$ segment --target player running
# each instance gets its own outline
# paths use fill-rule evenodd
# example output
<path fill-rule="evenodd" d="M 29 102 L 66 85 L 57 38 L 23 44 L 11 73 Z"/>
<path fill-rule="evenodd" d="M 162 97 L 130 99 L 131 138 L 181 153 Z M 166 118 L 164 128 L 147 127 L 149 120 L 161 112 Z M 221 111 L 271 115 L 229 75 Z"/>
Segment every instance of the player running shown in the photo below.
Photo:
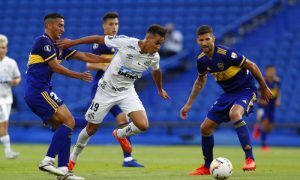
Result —
<path fill-rule="evenodd" d="M 210 174 L 209 168 L 213 158 L 213 151 L 214 143 L 213 132 L 216 127 L 223 122 L 232 122 L 237 132 L 238 137 L 245 154 L 246 161 L 242 168 L 244 171 L 255 170 L 256 165 L 252 151 L 252 147 L 248 129 L 244 120 L 243 119 L 243 115 L 248 115 L 252 110 L 253 103 L 256 97 L 256 90 L 253 75 L 261 86 L 261 93 L 262 99 L 268 101 L 272 98 L 272 94 L 265 82 L 257 65 L 234 50 L 230 49 L 214 44 L 215 37 L 212 28 L 206 25 L 198 27 L 197 34 L 197 42 L 200 46 L 202 52 L 198 57 L 197 64 L 198 72 L 198 76 L 195 82 L 188 100 L 181 110 L 180 115 L 182 119 L 186 119 L 188 111 L 191 109 L 193 103 L 200 92 L 205 85 L 208 73 L 215 77 L 216 82 L 220 85 L 224 92 L 212 106 L 201 125 L 202 145 L 202 149 L 205 163 L 194 171 L 189 173 L 191 175 L 206 175 Z"/>
<path fill-rule="evenodd" d="M 77 155 L 84 149 L 92 135 L 96 132 L 104 118 L 113 106 L 117 105 L 129 116 L 132 121 L 123 128 L 114 130 L 113 134 L 118 141 L 119 141 L 124 152 L 129 153 L 133 150 L 131 144 L 126 137 L 144 132 L 149 128 L 148 119 L 144 107 L 137 94 L 134 87 L 134 82 L 141 77 L 143 72 L 152 66 L 152 76 L 157 87 L 158 93 L 163 99 L 170 99 L 167 93 L 162 86 L 162 74 L 159 65 L 160 58 L 158 52 L 165 38 L 166 30 L 162 27 L 158 25 L 151 25 L 147 31 L 145 39 L 141 40 L 125 36 L 90 36 L 75 40 L 61 40 L 56 43 L 65 48 L 81 44 L 87 44 L 91 43 L 104 44 L 108 47 L 117 49 L 117 51 L 103 76 L 98 83 L 99 87 L 89 109 L 87 111 L 85 117 L 88 122 L 87 126 L 80 133 L 76 144 L 72 154 Z"/>
<path fill-rule="evenodd" d="M 64 103 L 52 90 L 51 79 L 53 72 L 59 73 L 64 75 L 82 80 L 88 82 L 92 80 L 92 75 L 87 71 L 80 73 L 70 70 L 59 64 L 63 58 L 64 59 L 76 58 L 88 62 L 109 62 L 110 60 L 89 53 L 79 52 L 75 50 L 67 49 L 61 50 L 54 45 L 54 42 L 59 39 L 64 31 L 64 18 L 61 14 L 53 13 L 44 17 L 45 32 L 43 35 L 36 38 L 28 60 L 28 66 L 26 74 L 25 101 L 32 111 L 42 119 L 44 124 L 51 126 L 54 130 L 54 134 L 47 153 L 45 157 L 38 166 L 40 170 L 48 172 L 58 176 L 58 179 L 84 179 L 84 178 L 76 176 L 69 172 L 67 167 L 70 155 L 71 137 L 75 122 L 72 115 Z M 58 168 L 55 167 L 55 158 L 58 154 Z"/>
<path fill-rule="evenodd" d="M 103 17 L 103 25 L 102 25 L 105 35 L 115 36 L 118 32 L 119 26 L 119 17 L 118 13 L 114 12 L 107 12 Z M 88 69 L 96 71 L 96 75 L 93 81 L 92 92 L 91 94 L 93 99 L 96 93 L 98 86 L 98 82 L 103 75 L 109 64 L 107 63 L 87 63 Z M 104 44 L 94 44 L 92 48 L 92 53 L 107 58 L 112 58 L 114 54 L 115 54 L 117 50 L 116 48 L 108 47 Z M 116 105 L 111 108 L 109 112 L 115 117 L 118 124 L 120 128 L 126 126 L 129 122 L 125 113 L 121 110 L 119 106 Z M 144 167 L 144 166 L 136 162 L 136 160 L 131 156 L 131 152 L 127 152 L 123 151 L 124 160 L 122 166 L 125 167 Z M 69 170 L 73 170 L 78 158 L 78 154 L 76 154 L 76 145 L 74 150 L 71 154 L 70 159 L 68 166 Z M 132 144 L 129 136 L 125 138 L 129 141 L 128 142 Z M 79 120 L 76 117 L 75 120 Z M 83 121 L 86 122 L 85 118 Z"/>
<path fill-rule="evenodd" d="M 16 61 L 12 59 L 7 56 L 6 55 L 8 51 L 7 44 L 8 46 L 8 40 L 6 36 L 0 34 L 0 140 L 3 144 L 5 156 L 8 159 L 12 159 L 16 158 L 21 154 L 18 152 L 16 152 L 11 149 L 10 142 L 10 137 L 8 133 L 8 128 L 9 124 L 8 122 L 13 101 L 12 90 L 12 86 L 17 86 L 20 82 L 21 81 L 20 72 L 17 65 Z"/>
<path fill-rule="evenodd" d="M 269 102 L 269 103 L 260 98 L 260 96 L 259 95 L 258 101 L 259 107 L 257 110 L 257 119 L 258 123 L 254 125 L 253 137 L 256 141 L 261 135 L 262 150 L 267 152 L 271 150 L 270 149 L 266 142 L 267 136 L 273 129 L 274 127 L 275 116 L 275 112 L 276 108 L 280 106 L 280 80 L 278 76 L 276 74 L 276 70 L 274 66 L 270 65 L 265 68 L 265 81 L 272 91 L 273 97 Z"/>

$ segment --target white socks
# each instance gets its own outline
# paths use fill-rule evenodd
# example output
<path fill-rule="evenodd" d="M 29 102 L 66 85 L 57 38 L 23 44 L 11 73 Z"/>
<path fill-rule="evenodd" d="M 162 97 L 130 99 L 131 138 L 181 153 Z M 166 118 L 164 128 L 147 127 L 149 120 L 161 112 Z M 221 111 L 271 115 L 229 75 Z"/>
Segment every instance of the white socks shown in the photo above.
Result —
<path fill-rule="evenodd" d="M 88 142 L 90 138 L 90 137 L 87 132 L 85 127 L 80 133 L 77 140 L 76 145 L 74 147 L 72 152 L 70 156 L 70 160 L 74 162 L 76 162 L 78 158 L 79 155 L 83 149 L 84 149 Z"/>
<path fill-rule="evenodd" d="M 68 167 L 64 166 L 60 167 L 57 168 L 62 171 L 62 172 L 66 174 L 67 172 L 68 174 Z"/>
<path fill-rule="evenodd" d="M 6 154 L 8 153 L 11 152 L 10 142 L 10 138 L 8 134 L 6 135 L 5 135 L 1 137 L 0 136 L 0 141 L 3 143 L 5 155 Z"/>
<path fill-rule="evenodd" d="M 133 135 L 136 135 L 142 132 L 144 132 L 139 129 L 139 128 L 135 126 L 133 122 L 129 123 L 128 125 L 121 129 L 118 129 L 117 134 L 118 137 L 122 138 Z"/>

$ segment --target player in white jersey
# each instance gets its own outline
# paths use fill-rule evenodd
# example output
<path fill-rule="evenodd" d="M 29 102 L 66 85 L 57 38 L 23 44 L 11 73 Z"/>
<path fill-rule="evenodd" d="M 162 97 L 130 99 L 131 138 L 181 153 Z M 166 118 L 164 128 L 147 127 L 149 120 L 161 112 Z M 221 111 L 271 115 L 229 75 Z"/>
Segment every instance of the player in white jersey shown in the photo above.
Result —
<path fill-rule="evenodd" d="M 8 133 L 8 127 L 9 123 L 8 122 L 12 104 L 13 102 L 12 90 L 12 86 L 16 86 L 20 83 L 21 79 L 20 76 L 20 72 L 16 63 L 15 60 L 12 59 L 6 56 L 8 50 L 7 45 L 8 45 L 8 41 L 6 36 L 0 34 L 0 140 L 3 144 L 4 147 L 5 157 L 9 159 L 13 159 L 19 156 L 20 153 L 12 151 L 12 150 L 10 146 L 10 137 Z"/>
<path fill-rule="evenodd" d="M 162 87 L 162 74 L 159 65 L 159 55 L 157 51 L 159 50 L 165 38 L 166 30 L 162 27 L 158 25 L 151 25 L 148 29 L 144 40 L 141 40 L 125 36 L 90 36 L 75 40 L 61 40 L 57 42 L 58 46 L 65 48 L 81 44 L 89 44 L 93 43 L 104 44 L 109 47 L 113 47 L 118 49 L 103 77 L 99 80 L 97 92 L 90 107 L 86 113 L 85 117 L 88 122 L 87 126 L 80 133 L 77 142 L 71 156 L 78 156 L 79 154 L 86 145 L 91 136 L 97 131 L 103 119 L 109 111 L 112 106 L 117 105 L 131 118 L 132 122 L 123 128 L 114 130 L 113 134 L 117 140 L 119 140 L 124 151 L 131 152 L 131 145 L 125 137 L 138 134 L 146 131 L 149 127 L 148 119 L 144 107 L 137 94 L 134 87 L 134 80 L 141 78 L 143 72 L 152 66 L 152 75 L 160 96 L 165 99 L 169 99 L 169 95 L 167 93 Z"/>

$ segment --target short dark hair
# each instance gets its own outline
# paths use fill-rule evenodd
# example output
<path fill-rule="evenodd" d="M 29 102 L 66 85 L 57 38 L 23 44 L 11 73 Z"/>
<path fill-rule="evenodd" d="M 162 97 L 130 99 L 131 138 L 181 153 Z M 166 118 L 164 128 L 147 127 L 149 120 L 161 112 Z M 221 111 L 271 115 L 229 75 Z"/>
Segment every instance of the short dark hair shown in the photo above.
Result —
<path fill-rule="evenodd" d="M 51 13 L 49 14 L 44 17 L 44 21 L 46 21 L 48 19 L 54 19 L 59 18 L 64 19 L 64 18 L 61 14 L 55 13 Z"/>
<path fill-rule="evenodd" d="M 147 33 L 149 33 L 153 35 L 157 34 L 161 36 L 161 37 L 165 37 L 165 36 L 167 32 L 167 30 L 162 26 L 155 24 L 152 25 L 148 28 Z"/>
<path fill-rule="evenodd" d="M 274 65 L 267 65 L 265 68 L 265 70 L 272 68 L 276 68 L 275 67 Z"/>
<path fill-rule="evenodd" d="M 104 23 L 105 22 L 109 19 L 112 19 L 120 17 L 118 16 L 120 15 L 116 12 L 107 12 L 103 17 L 102 19 Z"/>
<path fill-rule="evenodd" d="M 213 30 L 211 26 L 207 25 L 202 25 L 197 28 L 197 33 L 196 31 L 197 35 L 202 35 L 208 33 L 213 33 Z"/>

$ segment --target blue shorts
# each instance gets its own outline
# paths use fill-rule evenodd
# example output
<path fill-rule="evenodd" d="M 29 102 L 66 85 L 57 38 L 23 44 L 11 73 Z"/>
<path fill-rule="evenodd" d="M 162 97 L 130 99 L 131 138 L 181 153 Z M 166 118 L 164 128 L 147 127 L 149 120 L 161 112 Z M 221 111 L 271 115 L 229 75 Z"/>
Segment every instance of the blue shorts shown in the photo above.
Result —
<path fill-rule="evenodd" d="M 245 110 L 245 114 L 247 115 L 253 112 L 253 103 L 256 99 L 256 95 L 257 91 L 256 88 L 252 87 L 254 88 L 247 88 L 243 90 L 233 93 L 223 93 L 212 106 L 207 115 L 207 119 L 208 118 L 212 120 L 218 124 L 220 124 L 223 122 L 229 122 L 230 120 L 229 114 L 231 107 L 235 104 L 241 105 L 244 109 Z"/>
<path fill-rule="evenodd" d="M 45 89 L 44 91 L 36 91 L 32 90 L 30 93 L 26 93 L 25 98 L 24 96 L 25 101 L 32 111 L 34 113 L 42 119 L 45 124 L 54 114 L 60 106 L 64 104 L 64 102 L 59 98 L 57 96 L 54 92 L 49 89 Z"/>

